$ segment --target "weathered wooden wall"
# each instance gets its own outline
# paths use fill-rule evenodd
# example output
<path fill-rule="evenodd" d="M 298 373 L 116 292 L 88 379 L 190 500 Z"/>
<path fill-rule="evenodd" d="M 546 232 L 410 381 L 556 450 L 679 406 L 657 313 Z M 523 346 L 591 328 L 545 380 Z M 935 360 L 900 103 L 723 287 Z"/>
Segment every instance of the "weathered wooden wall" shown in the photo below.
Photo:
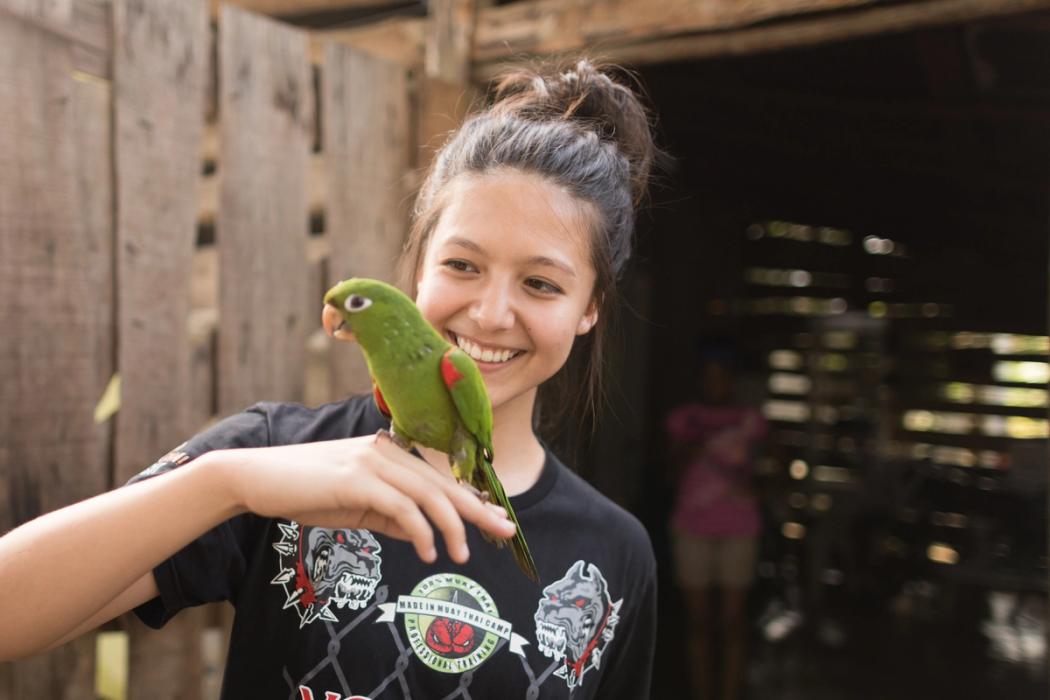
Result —
<path fill-rule="evenodd" d="M 259 400 L 326 401 L 368 384 L 351 351 L 331 352 L 319 325 L 321 293 L 334 279 L 351 273 L 391 279 L 406 229 L 408 206 L 416 183 L 417 143 L 430 145 L 462 115 L 463 90 L 413 75 L 408 68 L 346 47 L 330 47 L 319 65 L 311 64 L 311 37 L 298 29 L 234 8 L 225 8 L 209 28 L 208 0 L 0 0 L 0 242 L 0 375 L 0 530 L 118 485 L 216 418 Z M 130 634 L 130 698 L 201 698 L 201 639 L 230 621 L 219 608 L 186 611 L 159 633 L 146 629 L 130 615 L 112 625 Z M 52 653 L 0 666 L 0 700 L 34 697 L 94 698 L 94 641 L 93 633 Z M 92 411 L 114 371 L 122 377 L 122 405 L 115 417 L 96 425 Z M 440 110 L 443 117 L 418 120 L 421 103 Z"/>
<path fill-rule="evenodd" d="M 112 367 L 112 306 L 108 301 L 112 265 L 106 207 L 111 190 L 104 187 L 89 193 L 88 179 L 95 173 L 93 158 L 103 156 L 108 140 L 105 86 L 74 79 L 74 46 L 53 29 L 72 23 L 72 2 L 7 2 L 0 2 L 0 158 L 0 321 L 5 328 L 0 341 L 0 491 L 7 506 L 0 510 L 0 531 L 106 488 L 109 429 L 92 424 L 92 407 Z M 0 669 L 0 696 L 14 698 L 43 697 L 90 698 L 94 646 L 90 639 L 77 641 L 52 654 Z"/>

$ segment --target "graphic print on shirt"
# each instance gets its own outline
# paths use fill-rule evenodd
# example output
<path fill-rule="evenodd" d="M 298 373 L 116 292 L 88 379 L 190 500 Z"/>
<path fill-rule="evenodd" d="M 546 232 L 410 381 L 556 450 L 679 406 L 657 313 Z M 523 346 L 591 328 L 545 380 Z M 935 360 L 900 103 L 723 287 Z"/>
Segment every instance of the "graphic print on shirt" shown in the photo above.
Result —
<path fill-rule="evenodd" d="M 365 696 L 360 695 L 342 696 L 340 693 L 332 691 L 326 691 L 323 700 L 368 700 L 372 700 Z M 300 696 L 300 700 L 322 700 L 321 698 L 315 696 L 312 690 L 308 687 L 300 685 L 298 689 Z"/>
<path fill-rule="evenodd" d="M 364 608 L 372 598 L 381 579 L 381 546 L 372 533 L 365 529 L 326 529 L 300 525 L 293 521 L 288 523 L 277 523 L 282 538 L 272 545 L 279 555 L 280 570 L 270 583 L 282 586 L 286 596 L 284 608 L 294 608 L 300 617 L 300 629 L 318 619 L 337 623 L 338 618 L 331 608 L 333 603 L 340 609 L 358 610 Z"/>
<path fill-rule="evenodd" d="M 374 622 L 393 622 L 398 614 L 403 615 L 404 628 L 411 648 L 421 662 L 435 671 L 460 674 L 477 667 L 496 652 L 501 639 L 507 641 L 511 652 L 524 657 L 524 646 L 530 642 L 513 631 L 511 623 L 500 618 L 493 598 L 483 587 L 471 579 L 458 574 L 442 573 L 427 577 L 417 584 L 408 596 L 400 595 L 395 603 L 379 604 L 382 614 Z"/>
<path fill-rule="evenodd" d="M 169 470 L 184 464 L 190 460 L 189 454 L 183 451 L 188 442 L 183 442 L 177 447 L 165 454 L 139 475 L 144 478 L 165 470 Z"/>
<path fill-rule="evenodd" d="M 583 560 L 578 560 L 562 578 L 545 587 L 534 616 L 538 648 L 544 655 L 565 662 L 554 674 L 564 679 L 570 690 L 581 684 L 588 669 L 600 667 L 601 659 L 609 643 L 613 640 L 623 600 L 612 602 L 606 580 L 596 565 L 587 563 L 585 573 Z"/>

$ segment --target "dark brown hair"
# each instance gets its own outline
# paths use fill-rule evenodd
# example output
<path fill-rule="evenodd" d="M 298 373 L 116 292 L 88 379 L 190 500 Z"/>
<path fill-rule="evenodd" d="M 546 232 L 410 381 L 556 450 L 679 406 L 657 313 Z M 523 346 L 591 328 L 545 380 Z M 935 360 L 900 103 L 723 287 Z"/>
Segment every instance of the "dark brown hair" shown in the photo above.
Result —
<path fill-rule="evenodd" d="M 416 201 L 413 224 L 401 260 L 402 284 L 414 294 L 416 278 L 429 240 L 444 208 L 443 193 L 447 185 L 460 175 L 509 168 L 540 175 L 587 204 L 595 214 L 591 235 L 591 262 L 596 273 L 593 298 L 598 310 L 597 323 L 589 333 L 577 338 L 566 364 L 538 390 L 538 429 L 550 439 L 558 432 L 566 415 L 579 418 L 581 427 L 592 424 L 603 399 L 603 345 L 618 310 L 617 283 L 631 254 L 636 206 L 644 199 L 655 153 L 649 116 L 634 90 L 615 79 L 613 69 L 597 65 L 585 57 L 568 66 L 551 64 L 508 70 L 496 83 L 491 105 L 467 119 L 450 137 L 431 163 Z"/>

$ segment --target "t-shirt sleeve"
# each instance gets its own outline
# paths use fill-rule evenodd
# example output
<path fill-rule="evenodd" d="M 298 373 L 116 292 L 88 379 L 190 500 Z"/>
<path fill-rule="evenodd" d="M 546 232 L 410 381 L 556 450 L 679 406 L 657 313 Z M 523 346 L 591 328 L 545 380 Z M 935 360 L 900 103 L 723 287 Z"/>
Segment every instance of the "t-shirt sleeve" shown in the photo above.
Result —
<path fill-rule="evenodd" d="M 160 595 L 136 608 L 135 612 L 144 623 L 154 628 L 160 628 L 180 610 L 205 603 L 236 599 L 239 583 L 245 571 L 253 536 L 259 524 L 259 517 L 246 513 L 225 522 L 202 535 L 155 568 L 154 574 Z M 206 452 L 219 449 L 266 446 L 270 443 L 268 421 L 265 409 L 259 404 L 240 413 L 224 419 L 166 454 L 151 466 L 129 480 L 129 484 L 163 475 L 190 462 Z"/>
<path fill-rule="evenodd" d="M 650 697 L 650 690 L 656 640 L 657 610 L 657 584 L 655 560 L 647 541 L 643 559 L 637 564 L 642 570 L 638 585 L 632 590 L 631 600 L 625 596 L 621 613 L 622 621 L 616 631 L 615 641 L 620 643 L 607 660 L 603 658 L 602 663 L 611 665 L 603 676 L 601 685 L 595 697 L 605 700 L 633 700 Z"/>

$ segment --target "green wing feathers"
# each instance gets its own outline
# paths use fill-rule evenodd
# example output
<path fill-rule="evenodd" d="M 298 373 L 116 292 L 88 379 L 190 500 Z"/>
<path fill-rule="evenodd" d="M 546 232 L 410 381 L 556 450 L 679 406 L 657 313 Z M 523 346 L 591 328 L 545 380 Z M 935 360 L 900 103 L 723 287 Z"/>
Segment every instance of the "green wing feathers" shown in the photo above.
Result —
<path fill-rule="evenodd" d="M 475 487 L 490 494 L 492 500 L 504 508 L 515 525 L 516 531 L 510 543 L 512 553 L 520 569 L 534 582 L 538 582 L 539 578 L 537 570 L 520 525 L 499 480 L 491 464 L 484 456 L 480 456 L 477 472 L 480 477 Z"/>
<path fill-rule="evenodd" d="M 492 413 L 491 404 L 480 372 L 470 357 L 460 349 L 453 347 L 448 350 L 442 358 L 441 368 L 442 378 L 456 407 L 465 434 L 454 436 L 451 454 L 457 476 L 481 492 L 488 493 L 491 500 L 505 509 L 517 529 L 510 546 L 515 559 L 522 571 L 533 581 L 538 581 L 538 574 L 519 522 L 492 465 Z"/>

